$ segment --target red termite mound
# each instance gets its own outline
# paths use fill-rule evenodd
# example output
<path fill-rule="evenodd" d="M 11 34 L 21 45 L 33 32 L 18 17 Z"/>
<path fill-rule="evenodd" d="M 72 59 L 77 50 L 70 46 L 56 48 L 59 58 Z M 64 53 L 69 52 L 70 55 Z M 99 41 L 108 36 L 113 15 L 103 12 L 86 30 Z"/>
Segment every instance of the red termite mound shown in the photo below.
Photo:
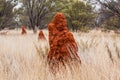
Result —
<path fill-rule="evenodd" d="M 26 30 L 26 26 L 22 26 L 22 32 L 21 33 L 22 35 L 27 33 Z"/>
<path fill-rule="evenodd" d="M 77 53 L 78 52 L 78 48 L 74 38 L 72 34 L 72 33 L 69 32 L 67 28 L 67 24 L 66 19 L 63 13 L 57 12 L 52 21 L 48 26 L 49 34 L 49 38 L 50 50 L 47 57 L 48 61 L 49 64 L 52 69 L 56 68 L 54 67 L 59 67 L 59 64 L 65 65 L 65 62 L 69 62 L 74 59 L 74 60 L 78 60 L 76 61 L 80 62 L 80 59 Z"/>
<path fill-rule="evenodd" d="M 38 40 L 46 40 L 46 39 L 42 30 L 40 30 L 38 36 Z"/>

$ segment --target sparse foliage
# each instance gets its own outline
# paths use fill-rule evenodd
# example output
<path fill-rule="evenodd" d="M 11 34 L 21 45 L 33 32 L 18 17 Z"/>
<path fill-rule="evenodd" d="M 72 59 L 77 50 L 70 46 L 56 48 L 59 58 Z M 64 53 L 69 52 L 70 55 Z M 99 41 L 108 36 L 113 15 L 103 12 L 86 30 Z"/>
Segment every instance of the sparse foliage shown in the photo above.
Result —
<path fill-rule="evenodd" d="M 120 19 L 120 1 L 118 0 L 106 0 L 104 1 L 100 0 L 95 0 L 98 1 L 101 5 L 101 7 L 100 12 L 98 16 L 97 22 L 97 26 L 102 26 L 106 29 L 115 30 L 120 29 L 120 25 L 119 27 L 120 23 L 119 24 Z"/>
<path fill-rule="evenodd" d="M 93 23 L 94 16 L 95 16 L 92 10 L 92 6 L 91 5 L 87 3 L 85 4 L 84 2 L 77 0 L 75 1 L 70 2 L 71 5 L 70 5 L 65 8 L 64 8 L 63 12 L 65 13 L 67 17 L 68 23 L 69 29 L 70 27 L 73 31 L 82 30 L 83 31 L 87 29 L 87 27 L 90 27 Z"/>
<path fill-rule="evenodd" d="M 14 18 L 14 14 L 13 9 L 16 5 L 17 4 L 15 0 L 6 0 L 8 1 L 4 0 L 0 0 L 0 30 L 4 29 L 5 27 L 9 27 L 16 24 Z M 15 2 L 14 3 L 14 1 L 15 1 Z"/>
<path fill-rule="evenodd" d="M 25 11 L 23 11 L 27 13 L 25 14 L 27 14 L 30 26 L 28 26 L 32 28 L 35 33 L 36 31 L 35 27 L 42 28 L 45 26 L 47 21 L 44 21 L 48 19 L 47 18 L 51 13 L 54 7 L 54 0 L 21 0 L 23 4 L 23 7 Z"/>

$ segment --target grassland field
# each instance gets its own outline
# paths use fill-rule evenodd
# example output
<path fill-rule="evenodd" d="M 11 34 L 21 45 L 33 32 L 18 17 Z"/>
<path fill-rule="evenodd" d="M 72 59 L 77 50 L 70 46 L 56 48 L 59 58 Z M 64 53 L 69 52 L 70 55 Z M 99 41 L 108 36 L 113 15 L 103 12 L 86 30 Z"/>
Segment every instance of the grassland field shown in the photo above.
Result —
<path fill-rule="evenodd" d="M 7 33 L 3 33 L 7 31 L 1 31 L 0 34 L 0 80 L 120 80 L 120 34 L 116 34 L 113 32 L 106 33 L 102 32 L 99 30 L 93 30 L 88 33 L 76 32 L 72 32 L 77 43 L 79 50 L 78 49 L 78 54 L 80 57 L 82 62 L 83 63 L 78 66 L 73 66 L 72 68 L 72 72 L 68 67 L 65 73 L 62 73 L 62 71 L 56 74 L 56 76 L 52 75 L 49 71 L 48 65 L 46 63 L 46 58 L 48 51 L 49 53 L 48 33 L 48 31 L 47 30 L 43 30 L 45 36 L 47 40 L 48 41 L 38 41 L 38 33 L 34 34 L 33 33 L 32 31 L 28 30 L 26 35 L 21 35 L 21 30 L 8 30 Z"/>

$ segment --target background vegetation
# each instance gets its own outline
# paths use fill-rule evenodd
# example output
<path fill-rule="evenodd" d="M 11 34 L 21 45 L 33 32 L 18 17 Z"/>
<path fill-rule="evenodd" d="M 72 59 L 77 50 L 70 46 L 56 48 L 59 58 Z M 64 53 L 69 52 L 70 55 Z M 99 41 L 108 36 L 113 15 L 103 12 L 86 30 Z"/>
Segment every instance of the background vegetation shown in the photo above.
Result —
<path fill-rule="evenodd" d="M 97 27 L 102 28 L 106 30 L 119 30 L 120 28 L 120 6 L 120 1 L 118 0 L 103 0 L 105 1 L 99 0 L 60 0 L 0 0 L 0 30 L 2 30 L 7 27 L 8 28 L 17 28 L 23 26 L 21 25 L 26 25 L 28 28 L 33 30 L 34 32 L 35 33 L 38 27 L 40 29 L 47 28 L 48 23 L 50 22 L 53 16 L 56 12 L 63 12 L 66 16 L 68 23 L 68 28 L 74 31 L 82 31 L 86 32 L 91 29 L 93 29 Z M 20 7 L 17 7 L 18 6 Z"/>

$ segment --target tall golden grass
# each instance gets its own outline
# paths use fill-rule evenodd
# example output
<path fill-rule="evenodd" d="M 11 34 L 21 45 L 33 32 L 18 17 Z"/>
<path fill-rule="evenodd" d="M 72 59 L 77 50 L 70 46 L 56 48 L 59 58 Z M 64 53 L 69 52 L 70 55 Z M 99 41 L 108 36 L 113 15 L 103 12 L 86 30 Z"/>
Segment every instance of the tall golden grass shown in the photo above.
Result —
<path fill-rule="evenodd" d="M 65 71 L 61 71 L 55 74 L 54 76 L 53 74 L 49 72 L 49 68 L 46 62 L 46 57 L 49 50 L 49 47 L 48 42 L 42 41 L 38 41 L 38 35 L 36 34 L 32 34 L 32 31 L 27 31 L 27 35 L 21 35 L 19 29 L 18 31 L 12 30 L 14 31 L 8 31 L 6 35 L 0 35 L 0 80 L 120 80 L 120 36 L 119 34 L 109 33 L 103 33 L 99 31 L 92 31 L 89 33 L 73 33 L 79 48 L 79 49 L 78 53 L 81 59 L 82 63 L 82 64 L 78 66 L 74 66 L 73 64 L 72 68 L 67 67 Z M 47 30 L 45 30 L 43 31 L 48 41 L 48 34 Z"/>

